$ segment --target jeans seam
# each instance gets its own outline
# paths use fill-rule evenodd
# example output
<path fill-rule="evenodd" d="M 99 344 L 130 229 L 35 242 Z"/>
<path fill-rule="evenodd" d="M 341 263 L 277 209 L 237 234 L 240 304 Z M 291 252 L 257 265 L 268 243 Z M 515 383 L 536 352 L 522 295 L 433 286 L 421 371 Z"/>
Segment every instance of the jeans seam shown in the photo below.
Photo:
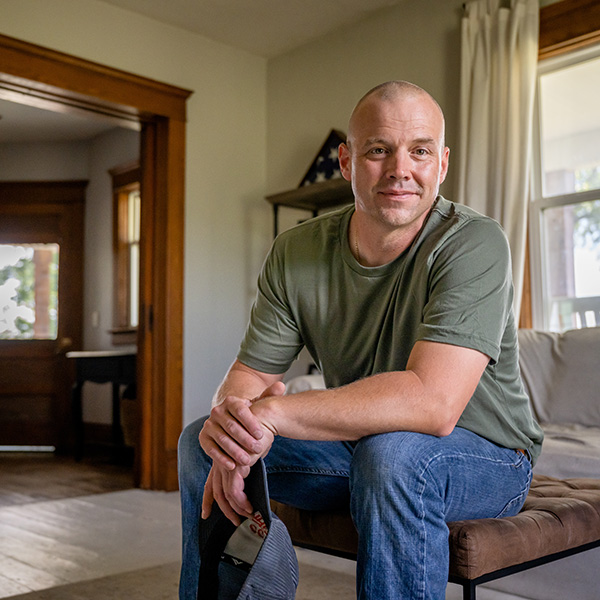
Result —
<path fill-rule="evenodd" d="M 349 471 L 330 469 L 318 469 L 306 467 L 295 467 L 291 466 L 281 467 L 271 466 L 267 468 L 267 475 L 281 473 L 301 473 L 319 475 L 337 476 L 349 478 Z"/>
<path fill-rule="evenodd" d="M 513 506 L 518 503 L 522 503 L 526 497 L 528 493 L 531 484 L 533 473 L 530 464 L 526 465 L 529 466 L 526 484 L 519 494 L 506 503 L 505 507 L 503 509 L 495 518 L 500 518 L 506 514 L 509 509 Z M 517 465 L 519 468 L 526 459 L 522 457 L 523 460 Z"/>
<path fill-rule="evenodd" d="M 423 498 L 426 483 L 425 474 L 434 458 L 432 456 L 423 468 L 420 474 L 421 483 L 419 491 L 419 502 L 420 510 L 419 519 L 422 543 L 420 552 L 421 556 L 420 564 L 423 565 L 422 575 L 418 591 L 420 599 L 423 599 L 425 594 L 425 582 L 427 581 L 426 564 L 427 564 L 425 550 L 427 546 L 427 529 L 425 526 L 425 512 Z M 436 458 L 440 456 L 441 455 L 437 455 Z"/>

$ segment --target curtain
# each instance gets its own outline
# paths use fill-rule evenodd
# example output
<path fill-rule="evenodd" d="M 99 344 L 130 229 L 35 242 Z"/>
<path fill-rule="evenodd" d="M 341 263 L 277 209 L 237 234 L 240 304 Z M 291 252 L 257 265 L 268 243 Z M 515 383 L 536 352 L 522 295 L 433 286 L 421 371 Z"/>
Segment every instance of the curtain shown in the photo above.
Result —
<path fill-rule="evenodd" d="M 529 181 L 539 33 L 539 0 L 510 0 L 510 4 L 496 0 L 472 0 L 464 5 L 461 36 L 461 74 L 458 190 L 456 196 L 458 201 L 497 220 L 503 227 L 510 242 L 515 296 L 513 304 L 517 321 L 520 313 L 526 247 L 527 215 L 529 196 Z"/>

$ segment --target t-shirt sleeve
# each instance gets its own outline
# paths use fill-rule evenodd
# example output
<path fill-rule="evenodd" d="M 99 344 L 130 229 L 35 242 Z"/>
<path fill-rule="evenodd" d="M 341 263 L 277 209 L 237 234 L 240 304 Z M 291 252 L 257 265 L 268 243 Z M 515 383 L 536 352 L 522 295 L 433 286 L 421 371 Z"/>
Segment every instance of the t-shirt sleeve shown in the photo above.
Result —
<path fill-rule="evenodd" d="M 245 365 L 266 373 L 277 374 L 286 372 L 302 348 L 303 341 L 288 302 L 285 283 L 285 254 L 276 242 L 266 259 L 258 279 L 257 295 L 251 311 L 249 322 L 237 358 Z"/>
<path fill-rule="evenodd" d="M 452 344 L 477 350 L 488 355 L 494 364 L 499 357 L 503 333 L 512 308 L 513 293 L 510 251 L 506 236 L 498 224 L 490 219 L 476 219 L 468 221 L 443 243 L 431 258 L 429 295 L 423 311 L 423 319 L 418 331 L 418 339 Z"/>

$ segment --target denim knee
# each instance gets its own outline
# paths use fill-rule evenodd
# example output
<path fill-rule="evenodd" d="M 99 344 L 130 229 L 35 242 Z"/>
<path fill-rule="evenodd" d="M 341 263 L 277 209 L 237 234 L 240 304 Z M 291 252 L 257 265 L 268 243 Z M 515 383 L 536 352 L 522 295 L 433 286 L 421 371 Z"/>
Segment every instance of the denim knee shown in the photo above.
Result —
<path fill-rule="evenodd" d="M 422 437 L 431 437 L 412 432 L 395 432 L 368 436 L 358 441 L 355 448 L 352 462 L 351 479 L 357 483 L 363 483 L 369 481 L 378 487 L 381 482 L 389 483 L 396 479 L 402 474 L 408 474 L 417 468 L 418 458 L 423 456 Z"/>
<path fill-rule="evenodd" d="M 208 416 L 206 416 L 191 423 L 184 428 L 180 436 L 178 443 L 178 467 L 180 484 L 185 483 L 186 477 L 193 477 L 195 482 L 204 472 L 207 478 L 211 464 L 211 460 L 204 452 L 201 447 L 199 441 L 199 434 Z"/>

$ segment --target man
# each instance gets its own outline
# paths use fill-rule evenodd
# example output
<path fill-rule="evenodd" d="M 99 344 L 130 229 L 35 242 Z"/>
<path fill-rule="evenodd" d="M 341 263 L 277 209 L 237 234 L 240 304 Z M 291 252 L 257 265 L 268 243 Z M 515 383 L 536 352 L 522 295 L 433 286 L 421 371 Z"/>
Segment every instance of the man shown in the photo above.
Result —
<path fill-rule="evenodd" d="M 448 569 L 447 521 L 517 514 L 529 490 L 532 463 L 540 453 L 542 434 L 532 416 L 519 376 L 516 328 L 513 315 L 509 247 L 496 222 L 437 195 L 448 169 L 449 150 L 444 143 L 444 119 L 440 107 L 427 92 L 409 82 L 388 82 L 368 92 L 358 103 L 350 119 L 347 142 L 338 148 L 342 176 L 351 181 L 356 205 L 311 220 L 278 236 L 260 275 L 257 298 L 240 352 L 217 392 L 210 417 L 188 426 L 179 443 L 184 539 L 181 598 L 194 598 L 198 569 L 197 522 L 216 503 L 234 524 L 252 512 L 244 491 L 244 478 L 258 457 L 265 457 L 271 498 L 302 508 L 317 510 L 349 505 L 358 531 L 357 592 L 359 599 L 443 599 Z M 284 396 L 282 377 L 302 347 L 306 346 L 323 374 L 328 388 Z"/>

